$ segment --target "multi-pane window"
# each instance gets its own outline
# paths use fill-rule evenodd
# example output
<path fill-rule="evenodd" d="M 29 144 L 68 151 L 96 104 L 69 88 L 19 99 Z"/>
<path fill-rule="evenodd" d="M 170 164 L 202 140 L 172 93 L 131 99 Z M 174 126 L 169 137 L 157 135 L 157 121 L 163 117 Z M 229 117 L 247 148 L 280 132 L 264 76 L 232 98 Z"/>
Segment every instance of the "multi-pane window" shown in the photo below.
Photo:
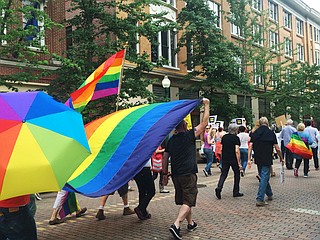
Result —
<path fill-rule="evenodd" d="M 22 0 L 22 3 L 24 7 L 28 6 L 31 7 L 30 14 L 30 16 L 26 17 L 26 15 L 23 16 L 23 28 L 26 30 L 30 30 L 30 35 L 25 37 L 24 40 L 27 41 L 32 41 L 32 47 L 40 47 L 45 45 L 45 41 L 43 35 L 44 29 L 44 25 L 43 18 L 39 16 L 36 16 L 36 10 L 39 11 L 44 11 L 44 5 L 43 1 L 35 2 L 33 2 L 29 0 Z"/>
<path fill-rule="evenodd" d="M 269 34 L 269 44 L 270 48 L 272 48 L 274 50 L 278 50 L 278 33 L 276 32 L 270 31 Z"/>
<path fill-rule="evenodd" d="M 288 38 L 284 38 L 284 45 L 285 55 L 291 57 L 292 57 L 292 40 L 291 40 Z"/>
<path fill-rule="evenodd" d="M 253 25 L 253 32 L 252 30 L 253 36 L 253 41 L 257 44 L 262 46 L 263 44 L 262 28 L 262 26 L 257 24 L 258 25 Z"/>
<path fill-rule="evenodd" d="M 313 27 L 310 23 L 309 28 L 310 36 L 310 40 L 314 39 L 313 38 Z"/>
<path fill-rule="evenodd" d="M 187 39 L 186 47 L 187 51 L 187 69 L 188 71 L 192 71 L 194 67 L 193 64 L 192 58 L 193 52 L 193 48 L 192 41 L 189 37 L 189 39 Z"/>
<path fill-rule="evenodd" d="M 315 42 L 318 42 L 319 44 L 320 40 L 320 29 L 317 29 L 315 26 L 314 31 L 314 38 Z"/>
<path fill-rule="evenodd" d="M 318 66 L 320 66 L 320 51 L 318 50 L 316 50 L 315 53 L 315 64 Z"/>
<path fill-rule="evenodd" d="M 264 84 L 263 75 L 262 73 L 263 69 L 262 65 L 255 60 L 254 63 L 254 85 L 262 85 Z"/>
<path fill-rule="evenodd" d="M 175 7 L 176 5 L 176 0 L 162 0 L 162 1 Z"/>
<path fill-rule="evenodd" d="M 177 67 L 177 63 L 175 50 L 177 46 L 176 33 L 175 31 L 169 30 L 167 31 L 163 31 L 159 33 L 158 37 L 159 38 L 154 40 L 158 40 L 158 44 L 152 44 L 151 49 L 152 62 L 157 62 L 161 56 L 162 57 L 168 61 L 166 65 L 169 66 L 173 67 Z"/>
<path fill-rule="evenodd" d="M 291 29 L 292 29 L 292 14 L 288 12 L 285 10 L 283 10 L 284 15 L 283 18 L 283 24 L 286 28 Z"/>
<path fill-rule="evenodd" d="M 291 70 L 290 69 L 286 69 L 285 72 L 285 83 L 287 84 L 291 84 L 291 78 L 290 80 L 291 76 Z"/>
<path fill-rule="evenodd" d="M 252 8 L 260 12 L 262 11 L 262 0 L 252 0 Z"/>
<path fill-rule="evenodd" d="M 212 10 L 216 18 L 216 26 L 219 28 L 221 28 L 221 6 L 218 4 L 214 2 L 210 1 L 208 1 L 209 9 Z"/>
<path fill-rule="evenodd" d="M 297 34 L 301 35 L 305 35 L 304 34 L 303 23 L 304 25 L 303 21 L 297 18 L 296 19 L 296 28 Z"/>
<path fill-rule="evenodd" d="M 304 61 L 304 46 L 300 44 L 297 44 L 297 55 L 298 61 Z"/>
<path fill-rule="evenodd" d="M 268 7 L 269 17 L 275 21 L 277 22 L 278 20 L 278 5 L 272 1 L 269 0 Z"/>
<path fill-rule="evenodd" d="M 271 65 L 270 66 L 270 76 L 271 84 L 274 88 L 275 87 L 277 86 L 279 81 L 280 81 L 280 70 L 278 65 L 273 64 Z"/>

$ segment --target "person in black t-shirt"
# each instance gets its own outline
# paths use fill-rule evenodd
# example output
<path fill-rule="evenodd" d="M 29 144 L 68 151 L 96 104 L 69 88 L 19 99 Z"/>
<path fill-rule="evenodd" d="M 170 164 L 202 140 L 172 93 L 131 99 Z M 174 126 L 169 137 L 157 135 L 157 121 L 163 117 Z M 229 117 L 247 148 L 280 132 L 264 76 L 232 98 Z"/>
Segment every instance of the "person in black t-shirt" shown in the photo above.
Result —
<path fill-rule="evenodd" d="M 284 166 L 284 162 L 281 151 L 278 145 L 275 133 L 269 129 L 269 125 L 267 117 L 261 117 L 259 120 L 260 126 L 252 135 L 251 140 L 249 140 L 253 143 L 249 146 L 248 155 L 248 163 L 249 169 L 251 166 L 251 151 L 253 147 L 255 157 L 254 158 L 255 162 L 257 165 L 260 178 L 259 188 L 256 199 L 256 206 L 262 207 L 268 204 L 265 200 L 265 195 L 267 195 L 268 202 L 269 201 L 273 200 L 273 193 L 269 182 L 270 176 L 270 167 L 273 163 L 273 149 L 275 149 L 280 159 L 280 163 Z"/>
<path fill-rule="evenodd" d="M 185 219 L 188 221 L 187 230 L 192 231 L 197 228 L 197 223 L 193 221 L 191 214 L 191 207 L 195 207 L 198 190 L 197 187 L 197 177 L 196 173 L 198 173 L 196 157 L 196 137 L 200 136 L 208 124 L 210 101 L 204 97 L 203 101 L 204 107 L 203 120 L 195 129 L 187 130 L 187 126 L 185 121 L 180 122 L 176 128 L 176 134 L 169 140 L 163 156 L 163 185 L 166 186 L 168 182 L 168 158 L 171 157 L 171 168 L 172 178 L 175 189 L 175 201 L 177 205 L 181 205 L 178 215 L 175 221 L 171 226 L 169 230 L 176 239 L 182 239 L 180 232 L 180 226 Z"/>
<path fill-rule="evenodd" d="M 238 126 L 234 124 L 230 124 L 228 128 L 228 134 L 224 135 L 221 140 L 222 146 L 222 166 L 221 173 L 218 184 L 217 188 L 215 189 L 216 197 L 221 200 L 221 192 L 225 181 L 228 175 L 229 170 L 231 166 L 234 173 L 234 178 L 233 197 L 242 197 L 244 194 L 239 192 L 240 186 L 239 188 L 240 180 L 240 171 L 242 171 L 242 166 L 240 162 L 240 140 L 237 135 L 238 131 Z"/>

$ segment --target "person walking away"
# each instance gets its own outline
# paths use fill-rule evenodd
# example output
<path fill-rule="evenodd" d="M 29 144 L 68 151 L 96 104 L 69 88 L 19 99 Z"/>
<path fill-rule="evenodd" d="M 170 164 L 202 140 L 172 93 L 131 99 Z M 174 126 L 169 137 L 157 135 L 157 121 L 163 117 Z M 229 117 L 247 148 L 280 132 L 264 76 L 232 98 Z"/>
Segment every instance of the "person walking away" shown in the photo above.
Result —
<path fill-rule="evenodd" d="M 138 188 L 139 194 L 139 203 L 137 207 L 133 209 L 140 220 L 146 220 L 151 218 L 151 214 L 147 211 L 147 208 L 151 200 L 155 194 L 155 187 L 151 172 L 151 160 L 149 160 L 144 167 L 134 178 L 136 182 Z"/>
<path fill-rule="evenodd" d="M 215 143 L 212 143 L 211 135 L 212 131 L 212 125 L 210 128 L 209 124 L 207 127 L 206 125 L 205 131 L 203 135 L 204 143 L 204 149 L 203 147 L 204 154 L 206 158 L 207 163 L 205 168 L 203 171 L 206 177 L 210 176 L 212 175 L 211 171 L 211 167 L 213 163 L 213 154 L 212 145 Z"/>
<path fill-rule="evenodd" d="M 151 158 L 152 162 L 152 177 L 153 181 L 157 179 L 158 175 L 160 175 L 159 180 L 159 189 L 160 193 L 170 193 L 170 191 L 165 189 L 164 188 L 162 181 L 163 181 L 162 162 L 163 154 L 165 150 L 164 146 L 164 141 L 156 150 L 153 154 Z"/>
<path fill-rule="evenodd" d="M 117 190 L 119 194 L 123 201 L 124 206 L 123 213 L 124 216 L 135 214 L 135 212 L 129 207 L 128 196 L 128 183 L 127 183 L 121 187 Z M 106 218 L 104 214 L 104 207 L 107 200 L 109 196 L 115 194 L 114 193 L 100 197 L 100 203 L 96 217 L 99 220 L 103 220 Z"/>
<path fill-rule="evenodd" d="M 53 206 L 53 211 L 51 217 L 48 224 L 53 225 L 60 224 L 64 222 L 64 219 L 63 219 L 66 215 L 71 214 L 76 211 L 76 217 L 80 217 L 84 215 L 87 210 L 87 208 L 80 208 L 78 201 L 74 192 L 69 192 L 63 189 L 62 190 L 58 192 Z M 64 210 L 66 209 L 67 211 Z M 63 210 L 62 212 L 60 211 Z"/>
<path fill-rule="evenodd" d="M 254 152 L 254 156 L 255 164 L 257 164 L 260 179 L 258 191 L 256 198 L 256 206 L 260 207 L 264 206 L 268 204 L 265 200 L 265 196 L 266 194 L 269 202 L 273 199 L 273 194 L 271 186 L 269 182 L 270 178 L 270 167 L 273 163 L 273 148 L 275 148 L 278 155 L 283 166 L 284 162 L 282 156 L 281 151 L 277 143 L 276 135 L 273 131 L 269 129 L 268 124 L 268 120 L 266 117 L 262 117 L 259 119 L 260 127 L 256 131 L 252 133 L 251 140 L 249 140 L 253 143 L 249 146 L 248 155 L 248 166 L 251 167 L 251 153 L 253 148 Z"/>
<path fill-rule="evenodd" d="M 240 138 L 236 135 L 238 132 L 238 126 L 235 124 L 230 124 L 228 128 L 228 133 L 223 136 L 221 141 L 222 145 L 222 167 L 221 174 L 219 179 L 217 188 L 215 189 L 216 197 L 221 200 L 221 192 L 225 181 L 228 175 L 229 170 L 231 166 L 234 173 L 234 178 L 233 197 L 241 197 L 245 194 L 239 192 L 240 186 L 240 171 L 242 171 L 242 166 L 240 162 Z"/>
<path fill-rule="evenodd" d="M 163 159 L 163 174 L 164 172 L 163 184 L 165 187 L 168 183 L 168 158 L 171 157 L 171 168 L 172 178 L 175 190 L 175 203 L 181 206 L 179 210 L 178 215 L 175 221 L 171 226 L 169 230 L 176 239 L 182 239 L 180 232 L 180 228 L 183 221 L 186 219 L 188 223 L 187 228 L 188 231 L 192 231 L 196 229 L 198 225 L 192 218 L 191 208 L 195 206 L 198 192 L 197 185 L 197 177 L 196 173 L 198 172 L 196 156 L 196 137 L 200 136 L 205 129 L 208 122 L 209 116 L 210 101 L 203 97 L 204 110 L 202 122 L 193 129 L 187 131 L 187 124 L 183 119 L 176 127 L 177 134 L 172 136 L 168 142 Z"/>
<path fill-rule="evenodd" d="M 283 139 L 283 143 L 285 147 L 285 157 L 286 167 L 288 170 L 293 169 L 293 155 L 291 151 L 287 148 L 286 147 L 290 140 L 292 133 L 296 132 L 297 130 L 291 125 L 293 125 L 293 121 L 290 119 L 288 119 L 286 125 L 282 130 L 280 134 L 280 138 Z"/>
<path fill-rule="evenodd" d="M 240 160 L 242 167 L 243 172 L 242 172 L 244 175 L 247 166 L 248 158 L 248 145 L 250 140 L 250 136 L 249 135 L 246 131 L 246 128 L 243 126 L 239 126 L 239 133 L 237 136 L 239 137 L 240 141 Z"/>
<path fill-rule="evenodd" d="M 215 155 L 217 162 L 219 162 L 220 164 L 221 158 L 222 149 L 221 140 L 222 138 L 226 133 L 223 128 L 224 127 L 219 127 L 218 130 L 217 134 L 216 132 L 215 142 L 216 146 L 215 151 Z"/>
<path fill-rule="evenodd" d="M 318 142 L 317 136 L 318 132 L 317 128 L 313 127 L 312 126 L 312 121 L 308 119 L 308 120 L 305 121 L 305 125 L 306 127 L 304 131 L 309 134 L 313 142 L 310 146 L 313 154 L 314 166 L 316 171 L 320 170 L 319 169 L 318 151 L 318 145 L 317 140 Z"/>
<path fill-rule="evenodd" d="M 30 194 L 16 197 L 4 200 L 0 200 L 0 239 L 21 240 L 37 240 L 37 234 L 36 225 L 35 221 L 27 204 L 29 203 L 30 199 Z"/>
<path fill-rule="evenodd" d="M 306 144 L 307 148 L 308 146 L 312 146 L 314 143 L 313 139 L 310 137 L 309 132 L 310 131 L 306 131 L 305 125 L 303 123 L 299 123 L 297 126 L 297 132 L 302 141 Z M 303 158 L 303 157 L 296 154 L 293 154 L 294 158 L 296 158 L 295 166 L 294 171 L 294 176 L 297 177 L 298 177 L 298 171 L 303 159 L 304 163 L 304 177 L 306 178 L 308 177 L 309 169 L 309 163 L 310 159 L 306 158 Z"/>

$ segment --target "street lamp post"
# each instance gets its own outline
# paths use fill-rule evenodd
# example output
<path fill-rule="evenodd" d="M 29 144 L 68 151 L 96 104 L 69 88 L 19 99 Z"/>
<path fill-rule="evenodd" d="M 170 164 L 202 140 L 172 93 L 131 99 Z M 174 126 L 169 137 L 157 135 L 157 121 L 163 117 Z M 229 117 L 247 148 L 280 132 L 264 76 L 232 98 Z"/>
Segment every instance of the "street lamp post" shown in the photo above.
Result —
<path fill-rule="evenodd" d="M 169 100 L 168 91 L 168 90 L 170 87 L 171 82 L 169 78 L 167 77 L 169 76 L 164 76 L 163 80 L 162 81 L 162 85 L 165 91 L 165 101 L 168 101 Z"/>

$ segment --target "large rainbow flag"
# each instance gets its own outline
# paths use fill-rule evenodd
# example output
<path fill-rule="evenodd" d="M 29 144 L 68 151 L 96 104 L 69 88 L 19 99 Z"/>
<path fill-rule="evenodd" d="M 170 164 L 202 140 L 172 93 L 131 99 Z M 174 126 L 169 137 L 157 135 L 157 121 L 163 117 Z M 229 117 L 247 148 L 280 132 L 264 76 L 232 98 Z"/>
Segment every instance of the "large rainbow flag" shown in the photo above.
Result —
<path fill-rule="evenodd" d="M 312 152 L 312 151 L 309 146 L 308 147 L 298 134 L 297 132 L 294 132 L 291 136 L 290 142 L 288 143 L 286 147 L 292 152 L 295 154 L 300 156 L 305 159 L 311 159 L 313 155 Z"/>
<path fill-rule="evenodd" d="M 83 110 L 89 101 L 98 99 L 104 97 L 119 94 L 121 73 L 124 59 L 125 57 L 125 49 L 120 51 L 113 55 L 98 67 L 75 92 L 71 93 L 69 98 L 65 104 L 79 112 Z"/>
<path fill-rule="evenodd" d="M 157 148 L 166 137 L 175 127 L 187 115 L 199 104 L 201 100 L 180 100 L 169 102 L 143 105 L 119 111 L 96 120 L 90 123 L 85 126 L 87 137 L 92 154 L 86 159 L 83 162 L 70 178 L 67 185 L 69 189 L 90 197 L 97 197 L 112 193 L 118 189 L 124 184 L 129 181 L 141 170 Z"/>

